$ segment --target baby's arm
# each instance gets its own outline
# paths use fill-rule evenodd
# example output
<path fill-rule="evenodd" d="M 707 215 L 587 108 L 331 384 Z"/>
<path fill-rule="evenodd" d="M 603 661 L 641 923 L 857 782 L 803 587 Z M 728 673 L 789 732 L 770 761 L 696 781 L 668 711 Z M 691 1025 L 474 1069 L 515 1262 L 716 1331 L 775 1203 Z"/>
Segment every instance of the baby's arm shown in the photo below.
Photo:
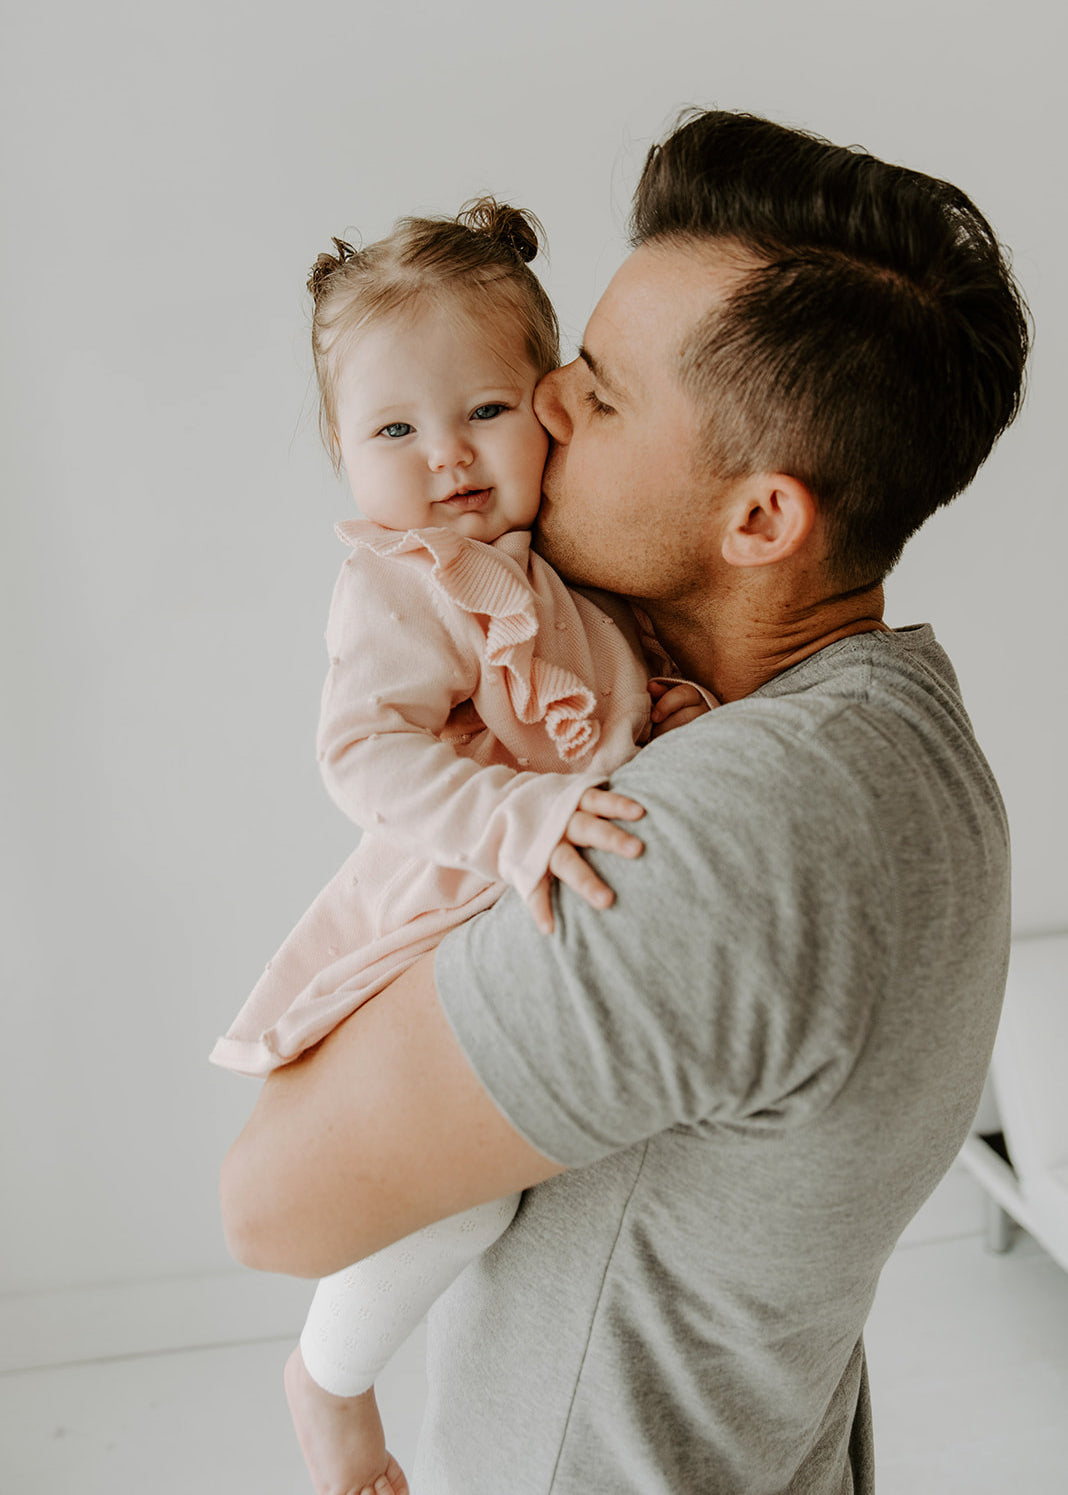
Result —
<path fill-rule="evenodd" d="M 582 795 L 561 839 L 551 853 L 546 871 L 527 898 L 527 904 L 538 927 L 543 933 L 553 933 L 554 925 L 551 904 L 551 881 L 554 876 L 569 886 L 595 908 L 607 908 L 614 902 L 614 895 L 577 848 L 595 848 L 631 858 L 640 856 L 644 843 L 612 822 L 619 820 L 637 821 L 645 814 L 644 808 L 625 796 L 599 788 L 589 788 Z"/>
<path fill-rule="evenodd" d="M 324 781 L 334 801 L 358 824 L 389 835 L 396 845 L 439 864 L 471 871 L 489 881 L 506 880 L 527 897 L 544 874 L 585 794 L 604 780 L 604 769 L 586 773 L 538 773 L 497 765 L 485 766 L 457 753 L 451 742 L 442 740 L 455 707 L 472 696 L 480 679 L 481 661 L 472 655 L 464 629 L 453 630 L 409 566 L 375 557 L 368 561 L 358 555 L 344 567 L 335 594 L 327 636 L 332 665 L 324 691 L 319 734 L 319 755 Z M 579 834 L 590 830 L 588 818 L 579 822 Z"/>
<path fill-rule="evenodd" d="M 554 926 L 551 905 L 551 875 L 564 882 L 594 907 L 608 908 L 614 900 L 614 895 L 576 848 L 594 848 L 633 858 L 641 854 L 642 842 L 611 822 L 619 820 L 638 820 L 645 810 L 630 798 L 594 787 L 584 792 L 562 838 L 550 856 L 547 871 L 526 900 L 539 929 L 550 934 Z M 691 722 L 712 709 L 699 688 L 688 682 L 672 683 L 654 679 L 648 683 L 653 700 L 652 733 L 653 738 Z"/>

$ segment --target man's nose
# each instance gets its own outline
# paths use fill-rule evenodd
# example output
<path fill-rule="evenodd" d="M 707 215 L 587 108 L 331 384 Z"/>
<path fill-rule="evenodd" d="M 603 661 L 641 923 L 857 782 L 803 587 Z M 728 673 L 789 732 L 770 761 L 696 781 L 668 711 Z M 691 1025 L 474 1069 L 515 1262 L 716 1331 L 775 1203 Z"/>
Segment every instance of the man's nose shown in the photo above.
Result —
<path fill-rule="evenodd" d="M 458 430 L 439 432 L 430 442 L 427 457 L 429 468 L 435 472 L 451 468 L 469 466 L 474 459 L 474 448 L 466 434 Z"/>
<path fill-rule="evenodd" d="M 572 436 L 573 424 L 566 405 L 568 372 L 572 365 L 554 370 L 543 376 L 535 388 L 533 399 L 533 408 L 538 419 L 556 443 L 567 443 Z"/>

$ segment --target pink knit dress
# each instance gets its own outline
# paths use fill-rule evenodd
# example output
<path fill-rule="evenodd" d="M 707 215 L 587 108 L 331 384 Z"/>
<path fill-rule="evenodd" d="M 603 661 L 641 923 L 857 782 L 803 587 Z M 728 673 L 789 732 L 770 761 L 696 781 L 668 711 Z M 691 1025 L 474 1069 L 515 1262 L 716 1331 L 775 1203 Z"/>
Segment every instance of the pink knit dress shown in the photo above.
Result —
<path fill-rule="evenodd" d="M 571 591 L 531 548 L 528 532 L 510 532 L 490 546 L 441 528 L 401 532 L 358 519 L 337 526 L 350 550 L 334 592 L 327 633 L 330 669 L 324 689 L 318 740 L 321 767 L 330 795 L 365 834 L 286 939 L 210 1058 L 226 1068 L 259 1077 L 296 1058 L 440 941 L 448 930 L 492 904 L 509 883 L 525 897 L 537 884 L 585 789 L 603 783 L 649 735 L 648 673 L 633 615 L 626 604 L 603 593 Z"/>

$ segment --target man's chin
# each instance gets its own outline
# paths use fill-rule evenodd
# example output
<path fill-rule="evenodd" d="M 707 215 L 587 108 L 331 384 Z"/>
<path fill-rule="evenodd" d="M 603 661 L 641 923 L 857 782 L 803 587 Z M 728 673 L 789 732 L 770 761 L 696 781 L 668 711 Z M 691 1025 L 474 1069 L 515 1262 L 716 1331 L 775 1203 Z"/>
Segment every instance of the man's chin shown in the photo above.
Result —
<path fill-rule="evenodd" d="M 539 542 L 539 538 L 536 533 L 532 542 L 532 547 L 546 563 L 550 565 L 559 578 L 571 587 L 602 587 L 603 585 L 591 572 L 590 568 L 574 547 L 560 547 Z"/>
<path fill-rule="evenodd" d="M 566 580 L 572 579 L 568 569 L 568 559 L 573 556 L 573 547 L 560 543 L 560 539 L 551 526 L 546 526 L 538 519 L 532 530 L 532 548 Z"/>
<path fill-rule="evenodd" d="M 536 518 L 532 528 L 531 548 L 545 559 L 551 561 L 552 540 L 551 535 L 547 535 L 540 519 Z"/>

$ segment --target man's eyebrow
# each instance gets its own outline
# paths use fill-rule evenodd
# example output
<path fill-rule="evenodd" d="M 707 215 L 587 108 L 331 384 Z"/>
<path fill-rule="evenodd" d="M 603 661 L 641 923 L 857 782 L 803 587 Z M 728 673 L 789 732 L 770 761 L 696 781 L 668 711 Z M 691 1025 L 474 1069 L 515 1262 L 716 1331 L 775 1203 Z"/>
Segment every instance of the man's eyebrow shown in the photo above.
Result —
<path fill-rule="evenodd" d="M 623 391 L 613 381 L 596 358 L 589 351 L 586 347 L 579 345 L 578 355 L 587 365 L 596 381 L 616 398 L 623 398 Z"/>

